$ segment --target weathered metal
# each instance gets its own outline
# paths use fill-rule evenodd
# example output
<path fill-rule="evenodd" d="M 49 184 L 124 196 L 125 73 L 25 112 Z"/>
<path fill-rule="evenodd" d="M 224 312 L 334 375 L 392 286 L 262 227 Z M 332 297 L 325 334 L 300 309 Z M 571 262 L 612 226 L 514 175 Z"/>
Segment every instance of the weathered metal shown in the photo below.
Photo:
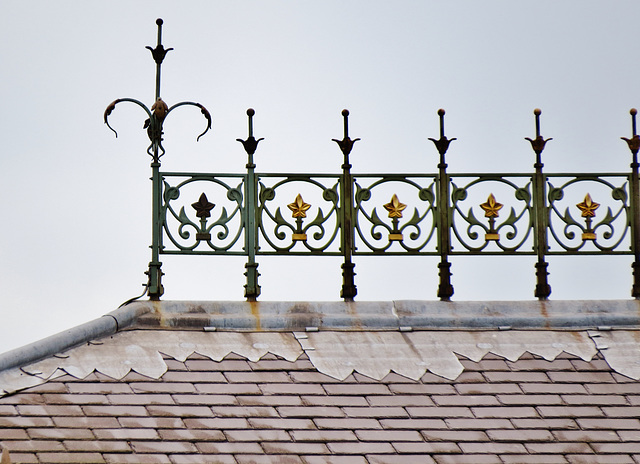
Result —
<path fill-rule="evenodd" d="M 339 256 L 343 258 L 341 298 L 350 303 L 357 294 L 354 257 L 364 255 L 388 256 L 415 255 L 439 257 L 438 298 L 448 302 L 454 294 L 450 257 L 468 255 L 506 256 L 521 255 L 536 256 L 534 297 L 546 301 L 551 293 L 547 255 L 634 255 L 632 296 L 640 299 L 640 198 L 638 152 L 640 148 L 640 137 L 636 132 L 636 109 L 631 110 L 632 138 L 626 140 L 633 156 L 630 173 L 543 173 L 542 154 L 549 139 L 542 137 L 540 129 L 541 109 L 534 110 L 536 138 L 527 138 L 535 154 L 534 172 L 524 173 L 448 173 L 445 156 L 454 138 L 446 138 L 444 127 L 445 110 L 439 109 L 440 139 L 430 138 L 440 155 L 436 173 L 353 174 L 349 156 L 357 140 L 349 137 L 349 110 L 343 110 L 343 139 L 334 139 L 343 154 L 342 171 L 334 174 L 288 173 L 257 173 L 254 156 L 261 140 L 254 137 L 254 109 L 248 109 L 248 138 L 240 141 L 247 155 L 246 173 L 226 174 L 161 171 L 163 123 L 174 108 L 187 104 L 199 108 L 207 121 L 206 133 L 211 126 L 211 115 L 200 103 L 184 102 L 168 107 L 160 97 L 160 76 L 162 60 L 167 51 L 161 44 L 162 20 L 158 20 L 158 45 L 152 51 L 157 66 L 156 99 L 150 109 L 136 99 L 117 99 L 106 108 L 104 119 L 109 128 L 108 117 L 119 102 L 132 102 L 143 108 L 149 118 L 145 124 L 151 143 L 147 151 L 152 157 L 152 256 L 148 271 L 148 295 L 157 300 L 163 294 L 160 254 L 198 255 L 241 255 L 247 257 L 245 295 L 247 301 L 256 301 L 260 294 L 258 257 L 262 255 Z M 600 205 L 591 199 L 591 193 L 603 205 L 596 218 L 595 209 Z"/>

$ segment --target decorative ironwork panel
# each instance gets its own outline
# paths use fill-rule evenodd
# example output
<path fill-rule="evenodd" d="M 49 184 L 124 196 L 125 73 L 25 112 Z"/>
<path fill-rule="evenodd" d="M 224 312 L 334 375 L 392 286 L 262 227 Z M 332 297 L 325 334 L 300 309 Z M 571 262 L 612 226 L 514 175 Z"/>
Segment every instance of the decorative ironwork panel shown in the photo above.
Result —
<path fill-rule="evenodd" d="M 629 200 L 629 176 L 621 174 L 546 174 L 549 211 L 549 254 L 631 254 L 630 245 L 631 210 Z"/>
<path fill-rule="evenodd" d="M 436 175 L 407 175 L 399 174 L 391 175 L 353 174 L 355 189 L 354 200 L 354 227 L 356 231 L 355 254 L 385 254 L 389 255 L 408 254 L 418 254 L 437 255 L 436 182 Z"/>
<path fill-rule="evenodd" d="M 217 175 L 180 173 L 160 173 L 163 185 L 161 210 L 163 230 L 161 254 L 246 254 L 243 249 L 244 243 L 243 237 L 245 224 L 244 197 L 245 176 L 239 174 Z"/>
<path fill-rule="evenodd" d="M 341 255 L 339 230 L 340 226 L 339 212 L 340 190 L 340 175 L 280 174 L 256 174 L 259 183 L 258 188 L 259 245 L 258 254 L 318 254 Z"/>
<path fill-rule="evenodd" d="M 521 174 L 450 174 L 450 185 L 452 213 L 450 225 L 453 237 L 451 254 L 481 253 L 486 254 L 534 254 L 533 245 L 532 181 L 531 175 Z"/>

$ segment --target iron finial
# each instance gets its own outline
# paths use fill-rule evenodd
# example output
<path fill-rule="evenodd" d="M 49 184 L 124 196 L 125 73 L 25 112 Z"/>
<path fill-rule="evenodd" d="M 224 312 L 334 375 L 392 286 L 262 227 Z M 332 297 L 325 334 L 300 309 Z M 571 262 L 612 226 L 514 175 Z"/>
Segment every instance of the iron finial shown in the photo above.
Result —
<path fill-rule="evenodd" d="M 349 137 L 348 120 L 349 112 L 347 109 L 343 109 L 341 113 L 343 117 L 344 123 L 344 136 L 342 140 L 332 139 L 332 141 L 336 142 L 339 146 L 345 157 L 349 155 L 352 149 L 355 142 L 361 140 L 358 138 L 351 140 Z"/>
<path fill-rule="evenodd" d="M 146 46 L 145 48 L 149 49 L 156 64 L 160 65 L 166 55 L 170 51 L 174 49 L 172 48 L 164 49 L 162 43 L 162 29 L 163 21 L 160 17 L 156 21 L 158 28 L 158 40 L 155 49 L 150 46 Z"/>
<path fill-rule="evenodd" d="M 261 138 L 256 140 L 253 134 L 253 117 L 255 114 L 255 110 L 252 108 L 248 108 L 246 112 L 248 119 L 248 130 L 249 132 L 247 140 L 235 139 L 244 145 L 243 146 L 248 155 L 252 156 L 255 152 L 257 148 L 259 142 L 265 138 Z"/>
<path fill-rule="evenodd" d="M 541 154 L 545 147 L 546 143 L 553 138 L 545 139 L 541 136 L 540 129 L 540 116 L 542 112 L 540 108 L 536 108 L 533 112 L 535 116 L 536 132 L 536 139 L 524 138 L 531 143 L 532 148 L 537 156 L 536 164 L 541 164 Z"/>
<path fill-rule="evenodd" d="M 636 159 L 637 154 L 640 149 L 640 136 L 638 136 L 636 123 L 637 109 L 635 108 L 631 108 L 630 113 L 632 120 L 632 136 L 630 139 L 623 137 L 620 138 L 626 141 L 630 150 L 634 156 L 634 163 L 636 162 L 635 157 Z"/>
<path fill-rule="evenodd" d="M 445 136 L 444 123 L 445 110 L 441 108 L 437 112 L 439 117 L 440 133 L 440 138 L 437 140 L 433 138 L 429 138 L 435 145 L 438 151 L 441 156 L 441 164 L 444 164 L 444 156 L 446 153 L 451 142 L 458 139 L 454 138 L 449 139 Z"/>

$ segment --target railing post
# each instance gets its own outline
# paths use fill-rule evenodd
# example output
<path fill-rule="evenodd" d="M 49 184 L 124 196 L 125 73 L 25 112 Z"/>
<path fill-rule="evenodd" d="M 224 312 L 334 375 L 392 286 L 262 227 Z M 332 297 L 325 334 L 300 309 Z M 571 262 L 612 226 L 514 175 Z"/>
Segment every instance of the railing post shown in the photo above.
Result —
<path fill-rule="evenodd" d="M 640 146 L 640 137 L 637 133 L 636 120 L 637 110 L 633 107 L 630 111 L 632 119 L 632 137 L 629 139 L 622 137 L 627 143 L 632 154 L 630 185 L 631 200 L 630 201 L 630 212 L 631 216 L 629 223 L 631 230 L 631 236 L 632 240 L 631 247 L 634 257 L 634 262 L 632 263 L 633 275 L 632 297 L 636 299 L 640 299 L 640 198 L 639 175 L 639 167 L 637 156 Z"/>
<path fill-rule="evenodd" d="M 437 179 L 437 195 L 436 208 L 437 212 L 438 250 L 440 254 L 439 273 L 440 280 L 437 295 L 442 301 L 450 301 L 451 297 L 454 293 L 454 288 L 451 283 L 451 263 L 447 260 L 451 249 L 450 237 L 451 217 L 450 217 L 449 178 L 446 169 L 445 155 L 451 142 L 457 138 L 448 139 L 445 135 L 444 126 L 444 121 L 445 109 L 439 109 L 438 112 L 440 123 L 440 139 L 429 138 L 435 145 L 440 155 L 440 161 L 438 165 L 439 173 Z"/>
<path fill-rule="evenodd" d="M 152 108 L 153 112 L 150 118 L 148 132 L 152 142 L 152 231 L 152 256 L 147 273 L 148 279 L 148 295 L 151 300 L 159 300 L 164 292 L 162 281 L 163 273 L 161 269 L 160 255 L 162 234 L 162 219 L 161 215 L 162 201 L 162 188 L 160 174 L 160 144 L 162 140 L 162 124 L 167 111 L 167 105 L 160 99 L 161 66 L 164 58 L 169 49 L 165 50 L 162 44 L 162 19 L 157 19 L 156 23 L 158 27 L 157 44 L 156 48 L 147 47 L 152 53 L 156 66 L 155 102 Z"/>
<path fill-rule="evenodd" d="M 350 170 L 351 166 L 349 160 L 349 156 L 354 144 L 359 138 L 351 140 L 348 133 L 348 121 L 349 111 L 345 109 L 342 112 L 344 123 L 344 136 L 342 140 L 333 139 L 339 146 L 344 156 L 344 162 L 342 166 L 343 172 L 340 188 L 341 251 L 344 257 L 344 262 L 342 266 L 343 283 L 340 295 L 345 301 L 353 301 L 357 293 L 357 289 L 354 281 L 355 273 L 354 271 L 355 265 L 352 261 L 352 254 L 355 247 L 354 241 L 353 218 L 353 181 Z"/>
<path fill-rule="evenodd" d="M 257 180 L 255 174 L 255 166 L 253 156 L 257 148 L 258 143 L 264 138 L 256 140 L 253 135 L 253 117 L 255 113 L 254 109 L 250 108 L 246 111 L 248 118 L 248 128 L 249 134 L 247 140 L 236 139 L 242 143 L 248 156 L 247 169 L 247 175 L 245 183 L 245 204 L 243 217 L 245 230 L 245 251 L 247 255 L 246 272 L 245 298 L 249 301 L 256 301 L 262 290 L 258 284 L 259 271 L 257 271 L 258 265 L 255 258 L 258 247 L 257 239 L 258 235 L 258 221 L 257 217 L 258 211 L 257 186 Z"/>
<path fill-rule="evenodd" d="M 546 195 L 546 183 L 542 169 L 544 165 L 541 160 L 541 154 L 544 149 L 545 145 L 551 138 L 545 140 L 540 134 L 540 121 L 541 109 L 535 109 L 534 111 L 536 126 L 536 139 L 525 138 L 530 142 L 533 149 L 536 154 L 535 173 L 533 177 L 533 181 L 534 199 L 533 203 L 534 215 L 534 245 L 537 255 L 537 261 L 535 265 L 536 271 L 536 285 L 534 295 L 540 300 L 547 300 L 551 293 L 551 288 L 548 282 L 548 264 L 545 260 L 545 256 L 548 249 L 547 233 L 549 216 Z"/>

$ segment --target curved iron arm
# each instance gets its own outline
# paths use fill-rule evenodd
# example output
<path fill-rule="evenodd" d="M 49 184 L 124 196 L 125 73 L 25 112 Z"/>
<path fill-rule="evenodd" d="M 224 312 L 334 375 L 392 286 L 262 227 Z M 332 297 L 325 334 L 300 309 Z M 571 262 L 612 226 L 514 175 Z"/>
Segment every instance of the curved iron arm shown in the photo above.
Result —
<path fill-rule="evenodd" d="M 115 100 L 110 104 L 109 104 L 105 111 L 104 116 L 104 123 L 108 126 L 111 131 L 112 129 L 117 139 L 118 133 L 109 125 L 108 118 L 111 114 L 115 108 L 118 103 L 125 102 L 130 102 L 134 103 L 143 108 L 149 117 L 149 118 L 153 117 L 150 109 L 146 107 L 143 103 L 135 99 L 129 98 L 124 98 Z"/>
<path fill-rule="evenodd" d="M 174 105 L 169 108 L 167 112 L 167 116 L 173 110 L 178 107 L 186 105 L 198 107 L 203 115 L 207 121 L 207 126 L 203 132 L 197 137 L 197 141 L 211 129 L 212 125 L 212 121 L 211 116 L 208 110 L 204 106 L 199 103 L 186 101 L 188 102 L 181 102 Z"/>

